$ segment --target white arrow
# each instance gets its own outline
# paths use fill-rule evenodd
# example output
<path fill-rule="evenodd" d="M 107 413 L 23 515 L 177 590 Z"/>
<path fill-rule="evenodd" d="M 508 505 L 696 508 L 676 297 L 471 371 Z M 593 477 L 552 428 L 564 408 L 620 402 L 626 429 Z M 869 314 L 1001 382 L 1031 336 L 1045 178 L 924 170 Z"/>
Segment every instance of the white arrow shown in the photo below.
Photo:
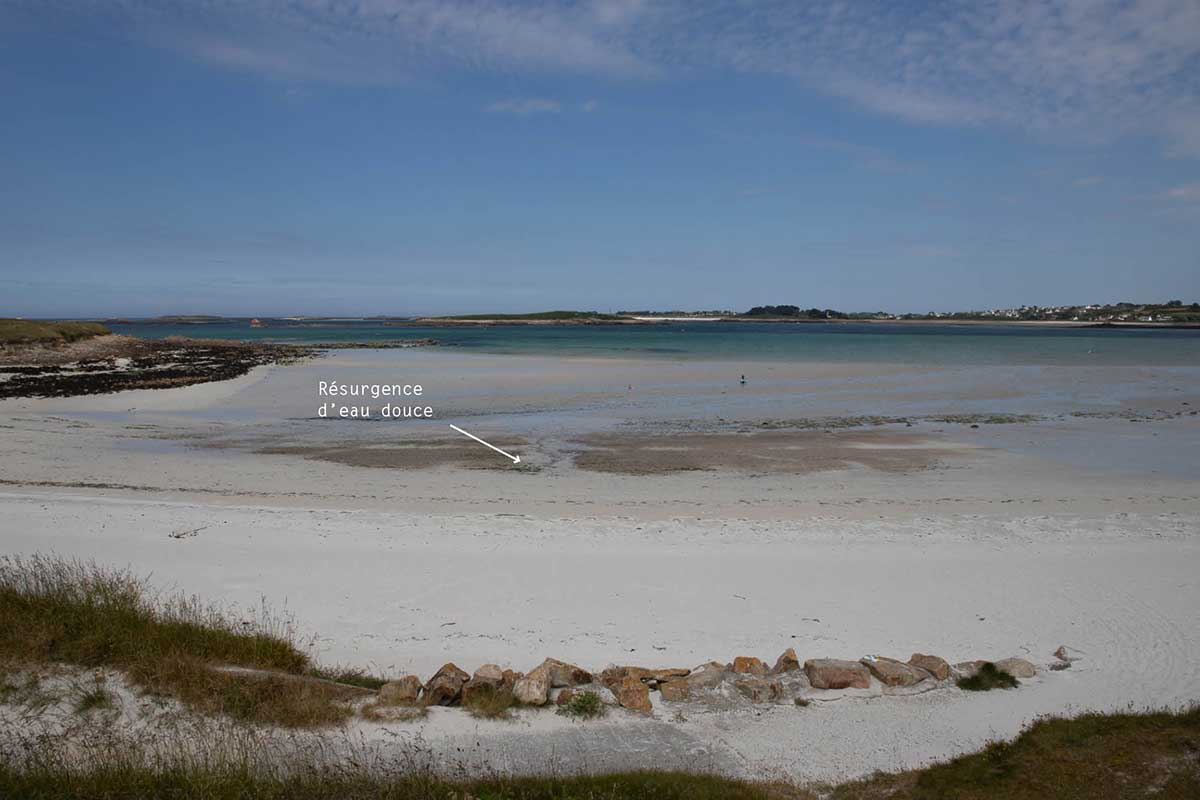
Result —
<path fill-rule="evenodd" d="M 519 464 L 521 460 L 519 456 L 513 455 L 456 426 L 452 424 L 449 426 L 456 431 L 480 443 L 512 460 L 514 464 Z"/>

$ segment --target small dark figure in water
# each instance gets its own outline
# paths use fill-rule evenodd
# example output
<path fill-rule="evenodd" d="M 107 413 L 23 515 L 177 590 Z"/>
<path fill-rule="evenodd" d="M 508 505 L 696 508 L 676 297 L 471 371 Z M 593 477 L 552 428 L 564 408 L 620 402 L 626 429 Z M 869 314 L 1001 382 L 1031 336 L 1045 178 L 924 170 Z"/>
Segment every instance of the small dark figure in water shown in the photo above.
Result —
<path fill-rule="evenodd" d="M 740 384 L 745 386 L 746 382 L 746 378 L 744 374 L 742 374 L 740 380 Z"/>

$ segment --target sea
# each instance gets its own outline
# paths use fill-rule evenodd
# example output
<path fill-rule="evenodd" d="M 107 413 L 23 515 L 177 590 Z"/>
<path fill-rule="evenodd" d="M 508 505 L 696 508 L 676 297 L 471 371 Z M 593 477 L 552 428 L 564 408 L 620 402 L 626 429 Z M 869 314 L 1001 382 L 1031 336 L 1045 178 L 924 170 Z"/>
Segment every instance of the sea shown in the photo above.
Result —
<path fill-rule="evenodd" d="M 769 322 L 666 322 L 620 325 L 496 325 L 424 326 L 370 320 L 300 321 L 266 320 L 261 328 L 244 321 L 218 321 L 195 324 L 140 322 L 108 324 L 114 332 L 144 338 L 178 336 L 301 344 L 382 342 L 430 337 L 443 346 L 481 353 L 627 358 L 695 359 L 704 360 L 877 363 L 939 365 L 1200 366 L 1200 329 L 1070 327 L 1057 325 L 852 322 L 773 323 Z"/>

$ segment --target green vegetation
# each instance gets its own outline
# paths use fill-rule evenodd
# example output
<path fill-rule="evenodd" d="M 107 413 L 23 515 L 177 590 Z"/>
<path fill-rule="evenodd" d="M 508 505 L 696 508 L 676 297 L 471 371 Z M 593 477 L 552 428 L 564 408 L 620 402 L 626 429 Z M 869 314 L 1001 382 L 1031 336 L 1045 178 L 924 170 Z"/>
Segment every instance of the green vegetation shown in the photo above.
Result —
<path fill-rule="evenodd" d="M 314 677 L 338 683 L 377 691 L 386 683 L 386 679 L 376 676 L 358 668 L 340 666 L 331 668 L 319 667 L 310 667 L 309 674 Z"/>
<path fill-rule="evenodd" d="M 816 308 L 802 309 L 794 305 L 769 305 L 752 307 L 743 316 L 750 317 L 779 318 L 817 320 L 836 319 L 848 319 L 849 317 L 846 313 L 831 309 L 820 309 Z"/>
<path fill-rule="evenodd" d="M 577 311 L 558 310 L 523 314 L 479 314 L 436 317 L 432 319 L 472 321 L 486 321 L 490 320 L 503 321 L 612 321 L 624 319 L 621 316 L 601 313 L 593 311 Z"/>
<path fill-rule="evenodd" d="M 40 343 L 66 343 L 110 333 L 109 329 L 99 323 L 81 322 L 58 322 L 0 318 L 0 345 Z"/>
<path fill-rule="evenodd" d="M 510 689 L 502 687 L 483 686 L 473 690 L 462 699 L 462 705 L 473 717 L 485 719 L 511 719 L 511 709 L 516 705 L 516 701 Z"/>
<path fill-rule="evenodd" d="M 237 719 L 288 726 L 309 727 L 340 722 L 349 716 L 346 689 L 329 683 L 298 679 L 310 666 L 308 657 L 295 646 L 283 625 L 266 618 L 253 626 L 231 620 L 220 611 L 193 598 L 153 596 L 145 582 L 127 572 L 104 570 L 90 563 L 43 557 L 0 559 L 0 658 L 15 664 L 67 663 L 89 668 L 108 667 L 119 669 L 146 691 L 172 696 L 198 711 L 227 714 Z M 249 668 L 238 671 L 219 667 Z"/>
<path fill-rule="evenodd" d="M 354 762 L 342 767 L 316 756 L 298 756 L 274 767 L 253 760 L 262 746 L 249 741 L 228 749 L 235 753 L 225 760 L 178 755 L 154 759 L 128 745 L 96 745 L 83 751 L 32 735 L 18 746 L 0 750 L 0 797 L 103 799 L 133 797 L 185 797 L 195 800 L 341 800 L 467 800 L 817 800 L 931 800 L 939 798 L 962 800 L 1123 800 L 1127 798 L 1190 799 L 1200 795 L 1200 710 L 1086 716 L 1038 721 L 1013 742 L 991 744 L 982 751 L 927 768 L 872 777 L 835 786 L 808 787 L 732 780 L 706 774 L 633 772 L 574 777 L 557 776 L 448 781 L 404 760 L 379 764 Z"/>
<path fill-rule="evenodd" d="M 0 723 L 0 797 L 65 798 L 185 797 L 200 800 L 391 798 L 400 800 L 605 800 L 665 798 L 712 800 L 923 800 L 930 798 L 1005 800 L 1156 798 L 1171 800 L 1200 797 L 1200 708 L 1039 720 L 1013 742 L 998 743 L 940 765 L 822 788 L 738 781 L 705 774 L 635 772 L 595 775 L 447 780 L 430 772 L 430 752 L 372 757 L 368 751 L 333 760 L 324 744 L 292 753 L 260 728 L 239 727 L 214 738 L 199 727 L 160 731 L 157 741 L 122 737 L 109 728 L 49 735 L 25 724 L 28 715 L 73 696 L 77 714 L 113 707 L 114 699 L 99 677 L 88 689 L 59 696 L 37 674 L 54 662 L 117 669 L 148 691 L 172 695 L 200 712 L 228 714 L 243 721 L 305 727 L 343 719 L 349 712 L 337 685 L 304 679 L 315 671 L 281 626 L 268 619 L 248 627 L 193 599 L 155 597 L 140 578 L 75 561 L 37 557 L 29 559 L 0 558 L 0 702 L 23 705 L 26 716 Z M 480 693 L 466 707 L 485 716 L 503 716 L 513 703 L 508 692 Z M 362 715 L 383 722 L 411 721 L 429 712 L 422 706 L 390 708 L 367 706 Z M 582 718 L 594 717 L 604 709 L 594 692 L 580 692 L 559 713 Z M 999 685 L 1016 685 L 1015 679 L 987 663 L 978 674 Z M 367 680 L 363 673 L 341 668 L 320 675 Z M 238 666 L 272 672 L 229 671 L 218 666 Z"/>
<path fill-rule="evenodd" d="M 569 702 L 558 708 L 557 713 L 561 715 L 577 719 L 592 719 L 604 716 L 607 710 L 597 693 L 589 691 L 584 691 L 574 695 Z"/>
<path fill-rule="evenodd" d="M 1016 688 L 1020 682 L 1012 675 L 998 668 L 992 662 L 984 662 L 974 675 L 957 680 L 957 687 L 969 691 L 986 691 L 999 688 L 1003 689 Z"/>

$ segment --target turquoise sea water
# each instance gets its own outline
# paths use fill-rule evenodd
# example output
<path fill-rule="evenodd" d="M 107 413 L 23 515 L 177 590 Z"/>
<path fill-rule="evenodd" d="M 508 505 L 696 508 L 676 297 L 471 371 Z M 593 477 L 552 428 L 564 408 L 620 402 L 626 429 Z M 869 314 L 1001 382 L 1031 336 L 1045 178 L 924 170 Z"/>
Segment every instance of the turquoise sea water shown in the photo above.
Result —
<path fill-rule="evenodd" d="M 114 332 L 145 338 L 181 336 L 295 343 L 364 342 L 431 337 L 448 346 L 484 353 L 572 355 L 598 357 L 650 358 L 968 365 L 1115 365 L 1200 366 L 1200 330 L 1083 328 L 1000 325 L 849 323 L 738 323 L 706 322 L 600 326 L 490 326 L 434 327 L 386 325 L 369 321 L 302 323 L 269 320 L 267 327 L 253 328 L 243 321 L 200 324 L 110 324 Z"/>

